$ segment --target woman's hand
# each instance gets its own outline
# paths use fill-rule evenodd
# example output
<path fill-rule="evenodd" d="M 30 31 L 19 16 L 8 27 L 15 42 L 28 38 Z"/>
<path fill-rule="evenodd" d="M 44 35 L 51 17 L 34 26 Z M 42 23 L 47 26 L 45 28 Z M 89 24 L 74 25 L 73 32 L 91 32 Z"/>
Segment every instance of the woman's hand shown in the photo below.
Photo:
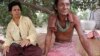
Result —
<path fill-rule="evenodd" d="M 3 46 L 3 55 L 6 56 L 6 53 L 9 52 L 9 46 L 5 46 L 4 48 Z"/>
<path fill-rule="evenodd" d="M 30 40 L 26 39 L 22 40 L 20 43 L 21 47 L 27 46 L 30 45 Z"/>

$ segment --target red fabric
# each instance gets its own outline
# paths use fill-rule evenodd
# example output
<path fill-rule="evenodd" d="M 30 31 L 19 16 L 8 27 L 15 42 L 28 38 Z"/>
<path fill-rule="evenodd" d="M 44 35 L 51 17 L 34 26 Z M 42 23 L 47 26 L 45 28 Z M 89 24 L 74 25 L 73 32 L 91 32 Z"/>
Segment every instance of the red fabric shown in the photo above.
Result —
<path fill-rule="evenodd" d="M 96 31 L 92 31 L 88 33 L 87 36 L 89 39 L 92 39 L 100 37 L 99 33 Z"/>

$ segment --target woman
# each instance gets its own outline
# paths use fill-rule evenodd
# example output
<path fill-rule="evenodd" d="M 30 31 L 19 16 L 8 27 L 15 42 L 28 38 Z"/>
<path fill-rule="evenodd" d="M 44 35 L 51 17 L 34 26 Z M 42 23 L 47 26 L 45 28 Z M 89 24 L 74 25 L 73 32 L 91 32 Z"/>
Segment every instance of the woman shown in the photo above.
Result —
<path fill-rule="evenodd" d="M 8 8 L 8 10 L 12 16 L 12 18 L 7 27 L 6 36 L 5 43 L 3 45 L 3 54 L 6 56 L 41 56 L 42 52 L 40 48 L 36 46 L 36 42 L 37 36 L 35 28 L 31 20 L 27 17 L 21 15 L 22 8 L 20 2 L 18 1 L 11 1 L 13 2 L 9 3 Z"/>

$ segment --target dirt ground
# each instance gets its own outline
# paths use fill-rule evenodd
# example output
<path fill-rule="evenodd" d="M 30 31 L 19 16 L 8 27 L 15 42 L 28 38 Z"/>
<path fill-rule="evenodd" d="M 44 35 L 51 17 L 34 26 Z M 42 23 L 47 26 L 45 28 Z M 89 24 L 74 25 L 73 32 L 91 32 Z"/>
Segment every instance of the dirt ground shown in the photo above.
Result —
<path fill-rule="evenodd" d="M 92 48 L 90 48 L 93 53 L 94 56 L 100 56 L 100 40 L 92 39 L 88 39 L 89 43 L 91 47 Z M 79 38 L 76 34 L 75 36 L 74 34 L 73 39 L 76 43 L 76 48 L 79 53 L 83 55 L 81 56 L 87 56 L 87 54 L 84 50 L 79 40 Z M 46 33 L 41 33 L 39 34 L 38 35 L 38 41 L 37 41 L 42 50 L 44 50 L 44 43 L 46 35 Z M 52 43 L 54 43 L 54 38 L 53 36 Z M 1 47 L 0 50 L 1 52 Z M 53 45 L 52 44 L 52 46 L 53 46 Z M 0 52 L 0 54 L 1 54 L 1 53 Z"/>

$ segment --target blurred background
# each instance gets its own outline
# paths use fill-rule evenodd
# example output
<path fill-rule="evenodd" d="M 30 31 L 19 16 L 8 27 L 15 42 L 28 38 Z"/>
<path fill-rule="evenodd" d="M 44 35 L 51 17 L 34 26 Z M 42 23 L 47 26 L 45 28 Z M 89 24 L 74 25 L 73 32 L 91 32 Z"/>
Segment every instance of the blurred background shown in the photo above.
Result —
<path fill-rule="evenodd" d="M 48 19 L 48 15 L 51 14 L 52 14 L 53 10 L 53 6 L 54 0 L 19 0 L 22 4 L 23 9 L 22 12 L 23 15 L 28 16 L 30 17 L 32 21 L 35 25 L 38 33 L 46 33 Z M 77 14 L 82 23 L 82 28 L 85 29 L 91 29 L 89 28 L 93 29 L 96 23 L 94 21 L 94 17 L 95 17 L 94 13 L 96 12 L 96 18 L 97 16 L 99 20 L 100 16 L 100 0 L 72 0 L 71 9 L 75 14 Z M 4 38 L 5 33 L 5 30 L 7 26 L 7 25 L 11 19 L 11 16 L 7 10 L 8 9 L 7 7 L 8 3 L 9 3 L 14 0 L 0 0 L 0 36 L 1 40 L 3 36 Z M 85 25 L 88 24 L 87 26 Z M 91 23 L 92 21 L 92 25 Z M 98 27 L 100 27 L 99 25 Z"/>
<path fill-rule="evenodd" d="M 48 18 L 49 14 L 52 14 L 54 10 L 53 9 L 54 0 L 19 0 L 22 4 L 22 10 L 23 8 L 22 13 L 24 15 L 30 17 L 30 18 L 34 24 L 36 28 L 37 32 L 38 34 L 39 32 L 39 37 L 42 37 L 38 39 L 42 41 L 39 41 L 39 45 L 43 48 L 43 44 L 45 43 L 43 43 L 45 39 L 44 40 L 45 34 L 43 34 L 47 32 L 47 28 Z M 77 16 L 78 14 L 79 20 L 80 18 L 82 28 L 85 32 L 87 30 L 91 30 L 95 29 L 100 30 L 100 0 L 72 0 L 71 9 Z M 1 49 L 2 44 L 5 37 L 6 28 L 8 24 L 11 19 L 11 16 L 9 12 L 8 11 L 7 5 L 12 1 L 15 1 L 13 0 L 0 0 L 0 56 L 2 56 L 1 53 L 2 50 Z M 91 44 L 93 48 L 92 48 L 90 48 L 94 50 L 94 49 L 98 51 L 95 53 L 100 53 L 100 49 L 99 51 L 100 48 L 98 49 L 94 48 L 95 46 L 97 47 L 97 45 L 94 44 L 100 43 L 100 42 L 95 41 L 97 42 L 94 41 L 94 40 L 89 42 L 91 43 Z M 77 41 L 78 43 L 80 42 L 78 41 Z M 100 47 L 100 44 L 99 46 L 98 47 Z M 76 37 L 75 39 L 77 39 Z"/>

